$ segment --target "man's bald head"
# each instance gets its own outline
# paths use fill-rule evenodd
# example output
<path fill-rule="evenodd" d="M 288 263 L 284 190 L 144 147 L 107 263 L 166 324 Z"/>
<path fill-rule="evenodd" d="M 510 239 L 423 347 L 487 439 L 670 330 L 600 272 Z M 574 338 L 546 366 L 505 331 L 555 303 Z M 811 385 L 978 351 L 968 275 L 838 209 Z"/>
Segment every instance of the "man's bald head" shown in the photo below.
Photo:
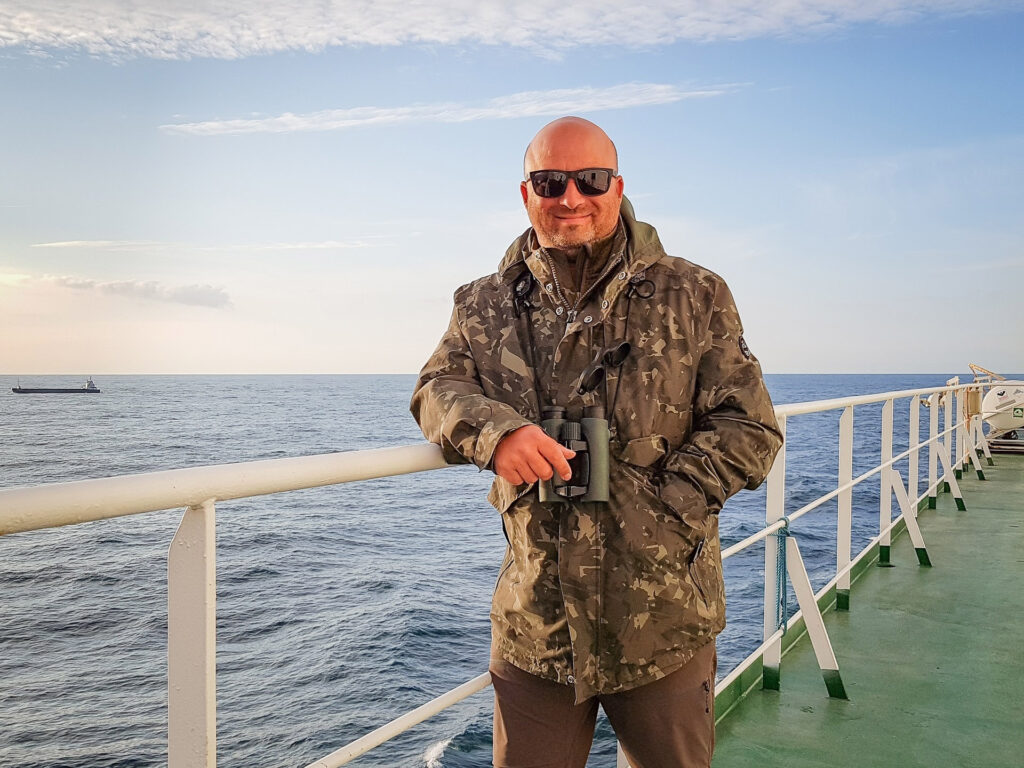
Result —
<path fill-rule="evenodd" d="M 618 175 L 617 150 L 613 142 L 599 126 L 583 118 L 572 116 L 566 116 L 555 120 L 542 127 L 528 145 L 524 157 L 524 179 L 531 171 L 550 168 L 544 164 L 546 158 L 561 151 L 568 146 L 579 146 L 582 154 L 605 158 L 601 167 L 609 167 Z M 572 168 L 560 168 L 560 170 L 575 170 Z"/>
<path fill-rule="evenodd" d="M 521 196 L 539 243 L 544 247 L 575 248 L 610 237 L 617 227 L 624 186 L 623 179 L 618 175 L 616 147 L 604 131 L 592 122 L 578 117 L 563 117 L 544 126 L 529 143 L 524 160 L 524 181 L 520 183 Z M 559 194 L 546 193 L 542 196 L 534 187 L 529 174 L 539 170 L 574 172 L 590 169 L 612 169 L 613 175 L 605 192 L 599 192 L 584 184 L 585 193 L 579 189 L 579 181 L 571 175 Z"/>

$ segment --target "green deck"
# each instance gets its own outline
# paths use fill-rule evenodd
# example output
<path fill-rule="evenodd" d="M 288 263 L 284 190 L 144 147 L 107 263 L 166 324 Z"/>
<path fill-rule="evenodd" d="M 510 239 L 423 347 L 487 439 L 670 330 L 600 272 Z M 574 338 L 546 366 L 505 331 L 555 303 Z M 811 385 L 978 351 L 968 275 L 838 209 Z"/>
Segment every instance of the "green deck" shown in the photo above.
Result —
<path fill-rule="evenodd" d="M 920 512 L 919 519 L 933 567 L 920 567 L 906 531 L 892 541 L 892 568 L 868 567 L 851 588 L 851 612 L 828 611 L 825 620 L 849 700 L 830 700 L 806 635 L 782 657 L 780 691 L 753 690 L 719 721 L 713 768 L 764 767 L 922 766 L 997 768 L 1024 765 L 1024 455 L 995 455 L 995 467 L 984 466 L 986 481 L 965 472 L 961 487 L 968 511 L 959 513 L 950 494 L 939 494 L 937 509 Z"/>

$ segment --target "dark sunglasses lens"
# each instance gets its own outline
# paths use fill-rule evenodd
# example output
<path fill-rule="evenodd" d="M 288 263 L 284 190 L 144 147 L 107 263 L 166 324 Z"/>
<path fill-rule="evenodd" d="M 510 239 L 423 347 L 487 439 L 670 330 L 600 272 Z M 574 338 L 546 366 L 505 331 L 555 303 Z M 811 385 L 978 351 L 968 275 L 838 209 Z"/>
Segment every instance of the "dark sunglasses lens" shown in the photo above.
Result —
<path fill-rule="evenodd" d="M 549 198 L 561 196 L 566 190 L 568 179 L 568 174 L 557 171 L 537 171 L 530 174 L 531 179 L 535 193 L 541 197 Z"/>
<path fill-rule="evenodd" d="M 611 175 L 606 169 L 584 169 L 576 172 L 576 178 L 577 186 L 581 194 L 589 196 L 594 196 L 606 193 L 610 187 Z"/>

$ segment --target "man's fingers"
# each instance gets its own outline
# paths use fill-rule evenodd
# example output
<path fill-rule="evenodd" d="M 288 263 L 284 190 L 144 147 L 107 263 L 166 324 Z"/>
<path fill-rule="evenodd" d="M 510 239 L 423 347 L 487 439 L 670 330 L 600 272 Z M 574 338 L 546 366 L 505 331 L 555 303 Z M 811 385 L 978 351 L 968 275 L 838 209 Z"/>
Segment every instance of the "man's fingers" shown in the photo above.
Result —
<path fill-rule="evenodd" d="M 552 466 L 540 451 L 532 454 L 528 454 L 526 458 L 526 462 L 530 469 L 539 479 L 546 480 L 550 480 L 553 474 Z"/>
<path fill-rule="evenodd" d="M 529 483 L 534 483 L 538 481 L 538 475 L 528 466 L 530 465 L 522 464 L 517 467 L 517 472 L 524 482 Z"/>
<path fill-rule="evenodd" d="M 569 480 L 571 477 L 571 470 L 566 458 L 571 458 L 575 456 L 575 452 L 562 446 L 553 440 L 539 446 L 539 451 L 563 480 Z"/>

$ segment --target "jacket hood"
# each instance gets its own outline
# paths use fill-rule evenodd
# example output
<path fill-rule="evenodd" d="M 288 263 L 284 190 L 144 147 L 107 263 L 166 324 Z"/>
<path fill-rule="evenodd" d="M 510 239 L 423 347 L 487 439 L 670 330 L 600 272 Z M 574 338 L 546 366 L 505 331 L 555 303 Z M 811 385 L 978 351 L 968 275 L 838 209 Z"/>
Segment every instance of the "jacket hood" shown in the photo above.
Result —
<path fill-rule="evenodd" d="M 666 255 L 655 228 L 650 224 L 637 220 L 631 203 L 624 194 L 620 207 L 620 217 L 626 229 L 627 241 L 626 259 L 634 274 L 655 263 Z M 503 279 L 518 276 L 518 271 L 509 271 L 515 264 L 524 262 L 526 256 L 532 249 L 531 243 L 533 231 L 532 226 L 513 241 L 506 251 L 498 267 L 498 275 Z"/>

